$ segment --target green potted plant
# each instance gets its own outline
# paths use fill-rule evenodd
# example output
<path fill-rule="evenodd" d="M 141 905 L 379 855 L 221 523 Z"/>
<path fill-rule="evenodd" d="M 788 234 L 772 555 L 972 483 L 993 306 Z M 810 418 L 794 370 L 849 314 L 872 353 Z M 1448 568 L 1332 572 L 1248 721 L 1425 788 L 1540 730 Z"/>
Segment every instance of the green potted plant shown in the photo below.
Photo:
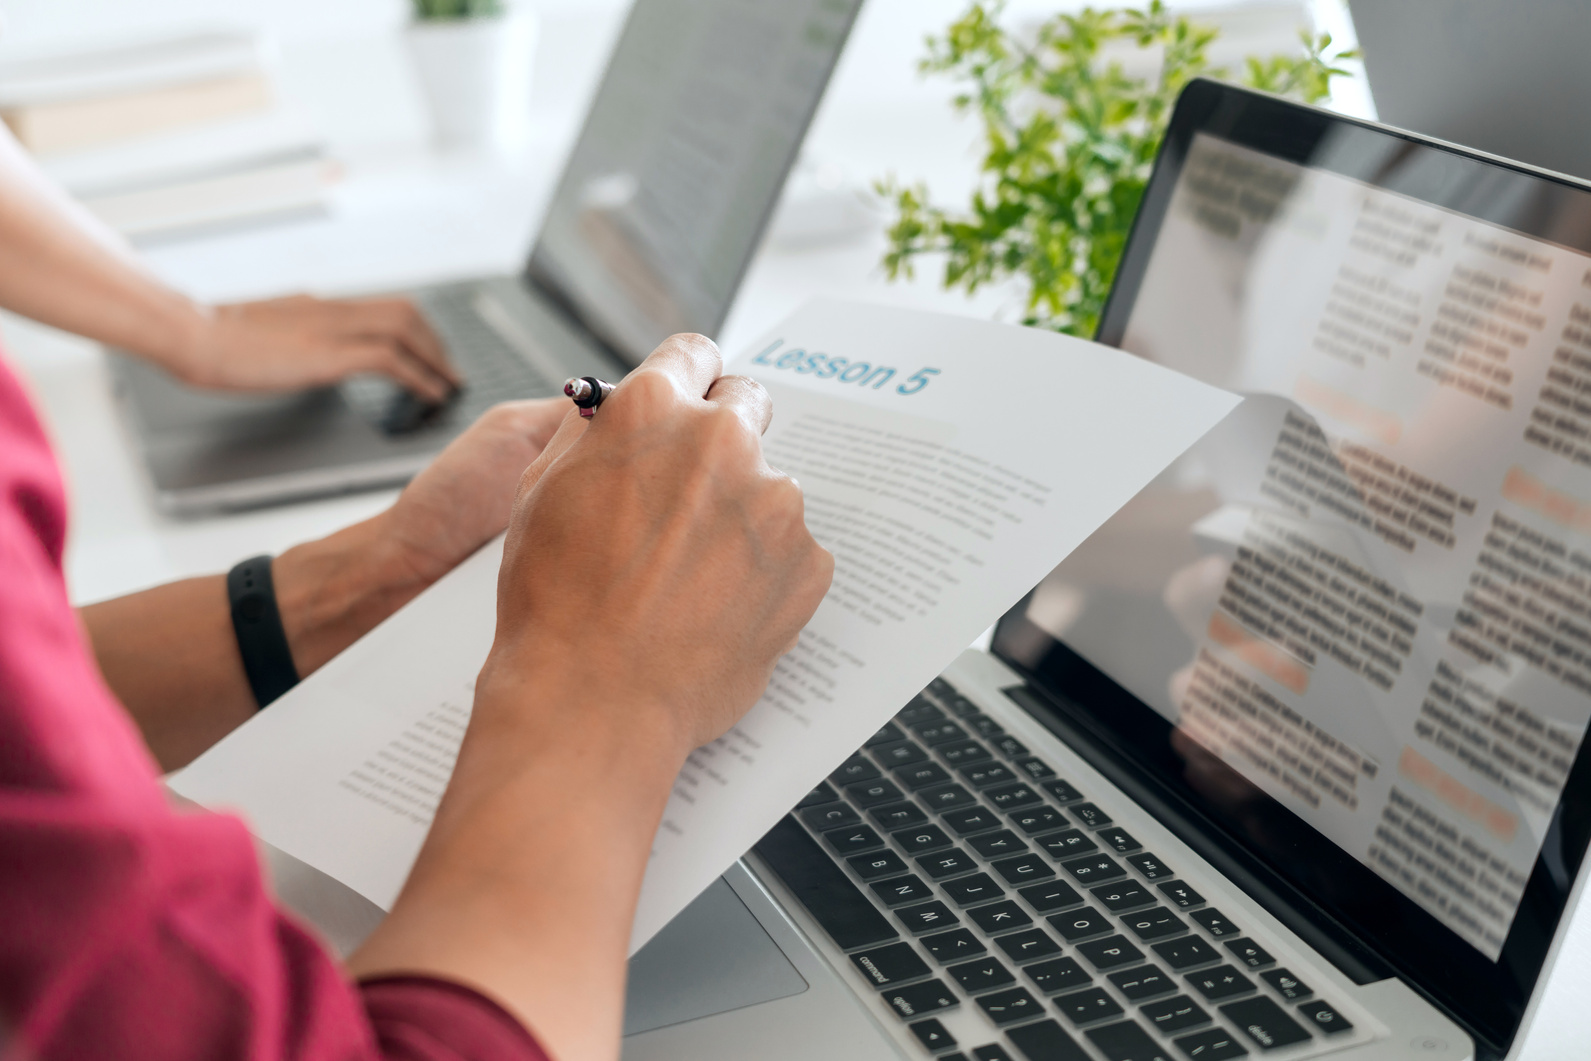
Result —
<path fill-rule="evenodd" d="M 445 148 L 492 149 L 512 146 L 526 125 L 537 26 L 532 14 L 502 0 L 411 0 L 413 19 L 406 32 L 410 52 L 426 101 L 436 142 Z"/>
<path fill-rule="evenodd" d="M 883 266 L 891 279 L 912 275 L 914 262 L 925 256 L 943 257 L 943 285 L 970 293 L 987 284 L 1014 281 L 1025 291 L 1024 323 L 1092 338 L 1177 95 L 1195 76 L 1230 77 L 1205 58 L 1217 31 L 1166 11 L 1160 0 L 1143 9 L 1094 10 L 1058 15 L 1020 35 L 1001 23 L 1003 0 L 977 0 L 942 36 L 930 38 L 921 71 L 951 77 L 965 86 L 953 102 L 958 110 L 976 114 L 985 127 L 982 177 L 965 210 L 935 205 L 923 184 L 904 185 L 889 177 L 875 187 L 894 209 Z M 1332 78 L 1348 73 L 1336 64 L 1358 53 L 1331 49 L 1330 35 L 1304 33 L 1297 53 L 1247 59 L 1238 79 L 1249 86 L 1313 103 L 1328 96 Z M 1160 52 L 1157 74 L 1149 78 L 1131 77 L 1108 55 L 1123 45 Z"/>

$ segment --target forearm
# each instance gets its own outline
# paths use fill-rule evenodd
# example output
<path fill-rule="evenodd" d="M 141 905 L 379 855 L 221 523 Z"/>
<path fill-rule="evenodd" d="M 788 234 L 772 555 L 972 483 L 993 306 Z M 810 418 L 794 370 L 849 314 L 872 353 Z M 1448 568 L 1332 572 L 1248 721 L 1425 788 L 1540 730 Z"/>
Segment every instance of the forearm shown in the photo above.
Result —
<path fill-rule="evenodd" d="M 190 579 L 82 608 L 80 612 L 105 680 L 136 721 L 162 769 L 173 770 L 187 763 L 250 717 L 258 709 L 247 680 L 233 630 L 224 575 Z M 406 566 L 401 553 L 387 546 L 381 516 L 287 551 L 273 562 L 273 581 L 287 639 L 299 677 L 307 676 L 421 590 L 426 582 Z"/>
<path fill-rule="evenodd" d="M 117 236 L 46 178 L 7 131 L 0 129 L 0 306 L 36 320 L 151 358 L 176 370 L 197 344 L 207 319 L 204 309 L 156 281 L 131 258 Z"/>

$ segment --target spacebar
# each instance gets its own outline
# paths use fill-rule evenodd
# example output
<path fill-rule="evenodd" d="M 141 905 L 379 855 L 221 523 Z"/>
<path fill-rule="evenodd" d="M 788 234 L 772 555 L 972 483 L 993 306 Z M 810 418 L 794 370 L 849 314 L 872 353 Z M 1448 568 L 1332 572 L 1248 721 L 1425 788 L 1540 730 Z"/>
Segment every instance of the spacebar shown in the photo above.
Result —
<path fill-rule="evenodd" d="M 844 872 L 793 818 L 786 816 L 753 847 L 755 852 L 779 876 L 840 948 L 848 949 L 899 937 L 899 933 L 847 877 Z"/>

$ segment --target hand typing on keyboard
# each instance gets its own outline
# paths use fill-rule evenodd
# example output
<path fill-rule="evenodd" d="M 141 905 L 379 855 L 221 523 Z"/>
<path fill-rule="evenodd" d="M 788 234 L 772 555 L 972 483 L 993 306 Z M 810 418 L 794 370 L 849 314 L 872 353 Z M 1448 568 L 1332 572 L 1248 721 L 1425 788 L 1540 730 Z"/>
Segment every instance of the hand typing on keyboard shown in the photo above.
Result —
<path fill-rule="evenodd" d="M 747 379 L 722 376 L 717 348 L 700 336 L 670 339 L 618 387 L 590 422 L 571 414 L 521 482 L 499 579 L 497 640 L 479 679 L 469 728 L 428 839 L 391 914 L 349 964 L 358 977 L 419 970 L 482 986 L 525 1020 L 554 1055 L 567 1060 L 616 1055 L 630 925 L 650 845 L 676 774 L 691 749 L 720 735 L 753 704 L 828 588 L 834 562 L 806 531 L 800 487 L 765 464 L 759 439 L 772 414 L 767 392 Z"/>

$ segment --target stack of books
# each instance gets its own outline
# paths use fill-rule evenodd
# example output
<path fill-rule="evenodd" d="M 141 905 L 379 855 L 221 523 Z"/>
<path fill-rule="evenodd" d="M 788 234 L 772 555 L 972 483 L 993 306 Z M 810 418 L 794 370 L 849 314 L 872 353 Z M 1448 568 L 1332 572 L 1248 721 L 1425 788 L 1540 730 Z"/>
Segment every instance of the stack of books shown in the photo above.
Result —
<path fill-rule="evenodd" d="M 209 33 L 111 48 L 17 60 L 0 67 L 0 118 L 47 171 L 94 213 L 137 243 L 293 215 L 324 213 L 327 189 L 338 173 L 314 129 L 279 101 L 259 38 L 245 33 Z"/>

